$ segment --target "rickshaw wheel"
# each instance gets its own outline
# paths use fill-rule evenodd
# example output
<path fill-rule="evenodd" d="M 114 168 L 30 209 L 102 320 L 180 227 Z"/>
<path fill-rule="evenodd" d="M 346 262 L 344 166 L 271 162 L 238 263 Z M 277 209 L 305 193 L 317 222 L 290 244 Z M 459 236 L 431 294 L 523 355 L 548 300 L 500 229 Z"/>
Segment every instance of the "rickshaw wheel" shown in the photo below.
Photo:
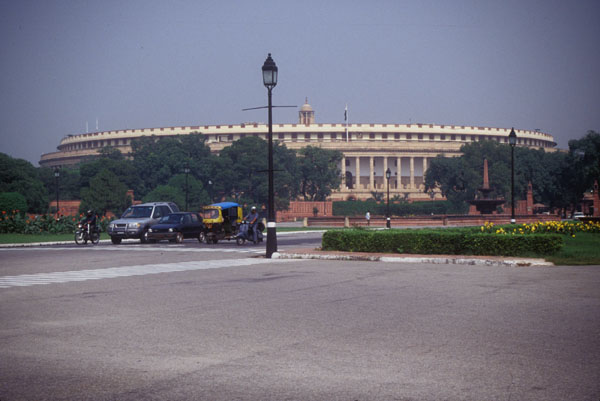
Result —
<path fill-rule="evenodd" d="M 198 237 L 198 241 L 201 243 L 207 241 L 207 240 L 206 236 L 204 232 L 200 232 Z"/>
<path fill-rule="evenodd" d="M 215 235 L 212 240 L 213 244 L 217 244 L 218 243 L 218 239 Z"/>
<path fill-rule="evenodd" d="M 238 237 L 236 240 L 237 245 L 243 245 L 245 243 L 245 239 Z"/>

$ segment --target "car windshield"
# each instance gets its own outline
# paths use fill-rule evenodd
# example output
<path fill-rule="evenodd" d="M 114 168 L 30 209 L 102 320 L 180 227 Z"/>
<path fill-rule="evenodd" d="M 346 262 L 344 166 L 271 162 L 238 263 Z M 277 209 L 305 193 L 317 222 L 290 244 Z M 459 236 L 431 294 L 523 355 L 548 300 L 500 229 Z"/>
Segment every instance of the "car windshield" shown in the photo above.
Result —
<path fill-rule="evenodd" d="M 219 217 L 219 213 L 218 209 L 206 209 L 204 213 L 204 218 L 209 219 L 215 219 Z"/>
<path fill-rule="evenodd" d="M 171 214 L 162 218 L 159 222 L 162 223 L 170 223 L 175 224 L 182 223 L 184 218 L 184 215 L 180 214 Z"/>
<path fill-rule="evenodd" d="M 124 218 L 147 218 L 151 216 L 152 211 L 153 207 L 151 206 L 134 206 L 136 207 L 131 207 L 126 210 L 121 217 Z"/>

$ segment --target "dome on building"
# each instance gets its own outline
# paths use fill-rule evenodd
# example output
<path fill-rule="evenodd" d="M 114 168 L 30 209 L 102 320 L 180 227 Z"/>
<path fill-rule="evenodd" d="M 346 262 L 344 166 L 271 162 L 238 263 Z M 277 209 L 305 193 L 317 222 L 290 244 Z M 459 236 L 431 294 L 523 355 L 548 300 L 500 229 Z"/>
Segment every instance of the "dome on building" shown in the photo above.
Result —
<path fill-rule="evenodd" d="M 315 121 L 313 108 L 308 104 L 308 100 L 306 97 L 305 102 L 305 103 L 301 108 L 299 112 L 299 123 L 302 124 L 309 125 L 314 123 Z"/>
<path fill-rule="evenodd" d="M 302 106 L 300 111 L 305 112 L 313 112 L 313 108 L 308 104 L 308 100 L 306 97 L 305 102 L 306 103 Z"/>

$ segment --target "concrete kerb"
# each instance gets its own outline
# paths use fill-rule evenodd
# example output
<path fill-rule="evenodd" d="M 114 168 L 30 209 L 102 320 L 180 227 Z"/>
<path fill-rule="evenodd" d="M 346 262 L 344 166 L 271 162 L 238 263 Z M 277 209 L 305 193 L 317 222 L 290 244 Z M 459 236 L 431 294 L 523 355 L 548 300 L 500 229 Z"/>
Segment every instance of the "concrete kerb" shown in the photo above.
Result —
<path fill-rule="evenodd" d="M 273 256 L 276 258 L 289 259 L 312 259 L 329 260 L 352 261 L 367 261 L 393 263 L 406 263 L 453 264 L 491 266 L 525 267 L 532 266 L 554 266 L 553 263 L 545 261 L 544 259 L 530 258 L 507 258 L 451 256 L 442 255 L 422 256 L 395 256 L 359 253 L 354 254 L 349 252 L 333 252 L 319 251 L 315 252 L 305 251 L 296 252 L 290 251 L 285 251 Z"/>

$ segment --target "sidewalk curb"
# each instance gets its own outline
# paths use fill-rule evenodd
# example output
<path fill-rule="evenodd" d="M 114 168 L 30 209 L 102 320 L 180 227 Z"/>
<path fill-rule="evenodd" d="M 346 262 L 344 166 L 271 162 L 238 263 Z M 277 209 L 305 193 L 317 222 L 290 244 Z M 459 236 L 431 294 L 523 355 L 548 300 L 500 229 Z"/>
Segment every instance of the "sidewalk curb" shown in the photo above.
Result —
<path fill-rule="evenodd" d="M 554 264 L 543 259 L 527 258 L 515 258 L 499 260 L 462 257 L 440 257 L 433 256 L 429 257 L 393 256 L 379 256 L 374 254 L 366 255 L 336 254 L 299 253 L 287 252 L 280 252 L 276 257 L 282 259 L 311 259 L 330 260 L 353 261 L 368 261 L 394 263 L 417 263 L 440 264 L 454 264 L 469 265 L 492 266 L 524 267 L 535 266 L 554 266 Z"/>

